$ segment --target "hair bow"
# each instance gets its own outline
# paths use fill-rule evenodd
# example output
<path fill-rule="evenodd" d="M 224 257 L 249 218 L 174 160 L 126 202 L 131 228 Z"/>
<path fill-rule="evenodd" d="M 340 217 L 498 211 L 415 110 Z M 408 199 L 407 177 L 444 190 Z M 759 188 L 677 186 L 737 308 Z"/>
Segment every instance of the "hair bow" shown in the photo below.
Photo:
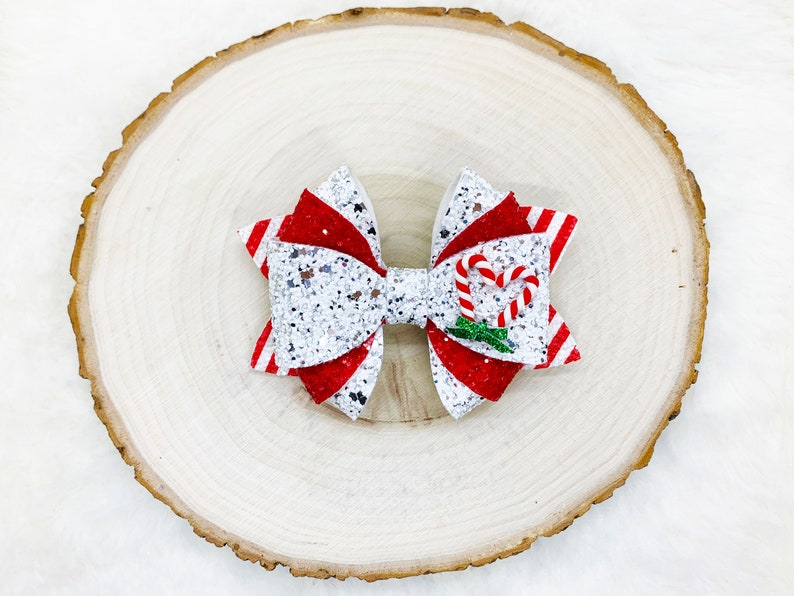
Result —
<path fill-rule="evenodd" d="M 316 403 L 328 402 L 356 420 L 375 386 L 383 355 L 383 324 L 414 324 L 427 329 L 432 377 L 443 404 L 452 416 L 458 419 L 485 400 L 497 401 L 520 369 L 556 366 L 579 360 L 579 352 L 565 322 L 549 301 L 549 275 L 554 271 L 576 227 L 576 217 L 549 209 L 519 205 L 512 192 L 500 193 L 474 172 L 464 168 L 444 197 L 433 230 L 430 269 L 385 268 L 374 211 L 364 188 L 345 165 L 341 167 L 314 191 L 304 190 L 292 214 L 259 221 L 238 231 L 256 265 L 269 281 L 271 316 L 256 344 L 251 361 L 252 368 L 275 374 L 298 376 Z"/>

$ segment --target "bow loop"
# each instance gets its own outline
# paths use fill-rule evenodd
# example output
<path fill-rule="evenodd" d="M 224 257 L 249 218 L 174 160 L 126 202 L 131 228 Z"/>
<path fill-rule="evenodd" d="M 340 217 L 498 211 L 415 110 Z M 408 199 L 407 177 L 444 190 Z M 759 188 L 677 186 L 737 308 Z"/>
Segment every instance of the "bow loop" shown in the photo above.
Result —
<path fill-rule="evenodd" d="M 276 362 L 280 368 L 299 368 L 317 365 L 338 358 L 363 342 L 381 326 L 386 308 L 385 279 L 363 263 L 343 253 L 331 249 L 276 240 L 270 243 L 268 250 L 270 269 L 270 298 Z"/>

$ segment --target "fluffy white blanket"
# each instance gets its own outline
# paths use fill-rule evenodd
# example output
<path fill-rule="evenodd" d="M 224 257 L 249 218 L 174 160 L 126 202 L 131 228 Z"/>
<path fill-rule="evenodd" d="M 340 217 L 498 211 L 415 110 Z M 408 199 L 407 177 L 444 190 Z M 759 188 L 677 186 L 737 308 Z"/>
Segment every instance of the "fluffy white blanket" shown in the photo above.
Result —
<path fill-rule="evenodd" d="M 108 152 L 120 145 L 120 130 L 179 74 L 208 54 L 286 21 L 318 16 L 350 7 L 340 0 L 300 0 L 288 4 L 264 0 L 138 2 L 32 1 L 0 4 L 0 207 L 2 211 L 0 342 L 0 594 L 91 594 L 356 593 L 709 594 L 794 593 L 792 395 L 792 190 L 794 183 L 794 6 L 789 0 L 666 2 L 568 0 L 527 5 L 517 0 L 470 1 L 473 7 L 494 12 L 507 21 L 524 20 L 582 52 L 604 59 L 621 80 L 632 83 L 677 136 L 690 168 L 696 173 L 708 211 L 707 229 L 712 245 L 709 313 L 699 382 L 685 397 L 682 413 L 662 435 L 650 466 L 631 475 L 625 487 L 558 536 L 539 540 L 529 552 L 475 570 L 376 583 L 292 578 L 284 568 L 267 572 L 197 538 L 186 523 L 137 484 L 93 412 L 88 384 L 77 376 L 77 356 L 65 307 L 73 284 L 67 272 L 82 201 Z"/>

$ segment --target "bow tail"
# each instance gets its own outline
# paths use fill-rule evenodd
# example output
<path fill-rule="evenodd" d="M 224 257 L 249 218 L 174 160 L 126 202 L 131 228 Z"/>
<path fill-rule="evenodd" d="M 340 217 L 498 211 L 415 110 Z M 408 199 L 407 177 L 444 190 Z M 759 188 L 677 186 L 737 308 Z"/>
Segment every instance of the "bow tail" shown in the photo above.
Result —
<path fill-rule="evenodd" d="M 255 345 L 250 364 L 253 369 L 277 375 L 284 375 L 297 376 L 297 370 L 291 368 L 287 369 L 279 367 L 276 363 L 275 354 L 275 346 L 272 335 L 272 321 L 269 319 Z"/>
<path fill-rule="evenodd" d="M 451 339 L 430 320 L 427 325 L 428 340 L 430 345 L 432 371 L 436 388 L 446 408 L 454 417 L 458 418 L 486 399 L 490 401 L 498 401 L 514 377 L 523 366 L 521 363 L 506 361 L 482 355 Z"/>
<path fill-rule="evenodd" d="M 433 346 L 432 342 L 428 341 L 429 345 L 430 365 L 436 391 L 442 403 L 450 415 L 457 420 L 487 400 L 476 393 L 455 378 L 441 361 Z"/>
<path fill-rule="evenodd" d="M 296 373 L 303 383 L 313 400 L 318 404 L 326 401 L 354 420 L 358 417 L 372 392 L 381 366 L 383 355 L 383 332 L 381 327 L 359 346 L 333 360 L 316 365 L 296 369 Z"/>
<path fill-rule="evenodd" d="M 550 259 L 549 264 L 550 274 L 554 272 L 572 238 L 577 226 L 578 221 L 575 216 L 558 211 L 541 207 L 521 206 L 520 211 L 522 216 L 530 226 L 532 233 L 547 233 L 550 238 Z"/>
<path fill-rule="evenodd" d="M 580 354 L 575 341 L 567 325 L 561 316 L 552 305 L 549 305 L 549 341 L 547 359 L 545 363 L 538 365 L 527 365 L 526 368 L 531 369 L 543 369 L 568 364 L 576 361 L 580 359 Z"/>
<path fill-rule="evenodd" d="M 249 254 L 252 258 L 262 274 L 267 278 L 269 274 L 269 270 L 267 262 L 267 244 L 272 239 L 277 238 L 282 226 L 289 221 L 290 216 L 286 215 L 258 221 L 242 228 L 237 231 Z"/>

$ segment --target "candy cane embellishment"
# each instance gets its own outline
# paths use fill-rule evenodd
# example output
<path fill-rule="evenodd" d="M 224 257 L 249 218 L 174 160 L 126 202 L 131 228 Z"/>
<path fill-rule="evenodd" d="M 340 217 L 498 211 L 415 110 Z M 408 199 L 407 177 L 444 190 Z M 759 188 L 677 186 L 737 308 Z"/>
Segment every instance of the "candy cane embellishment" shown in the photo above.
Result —
<path fill-rule="evenodd" d="M 521 313 L 531 301 L 533 289 L 537 290 L 539 283 L 538 278 L 522 265 L 512 267 L 504 271 L 497 276 L 487 258 L 481 254 L 473 254 L 460 259 L 456 266 L 455 282 L 458 293 L 462 316 L 471 321 L 475 321 L 468 277 L 471 268 L 477 268 L 488 285 L 495 285 L 501 288 L 516 280 L 523 280 L 526 285 L 522 292 L 497 316 L 497 327 L 505 327 Z"/>
<path fill-rule="evenodd" d="M 539 279 L 523 266 L 519 265 L 506 270 L 497 277 L 496 286 L 504 288 L 508 283 L 519 279 L 524 281 L 526 285 L 521 294 L 509 304 L 507 308 L 498 316 L 497 323 L 497 327 L 505 327 L 523 311 L 532 299 L 533 287 L 535 291 L 539 286 Z"/>
<path fill-rule="evenodd" d="M 480 254 L 473 254 L 462 258 L 457 262 L 455 280 L 460 304 L 463 317 L 471 321 L 475 320 L 472 300 L 468 278 L 469 271 L 473 266 L 478 269 L 489 285 L 495 285 L 496 281 L 496 276 L 490 264 L 484 255 Z"/>

